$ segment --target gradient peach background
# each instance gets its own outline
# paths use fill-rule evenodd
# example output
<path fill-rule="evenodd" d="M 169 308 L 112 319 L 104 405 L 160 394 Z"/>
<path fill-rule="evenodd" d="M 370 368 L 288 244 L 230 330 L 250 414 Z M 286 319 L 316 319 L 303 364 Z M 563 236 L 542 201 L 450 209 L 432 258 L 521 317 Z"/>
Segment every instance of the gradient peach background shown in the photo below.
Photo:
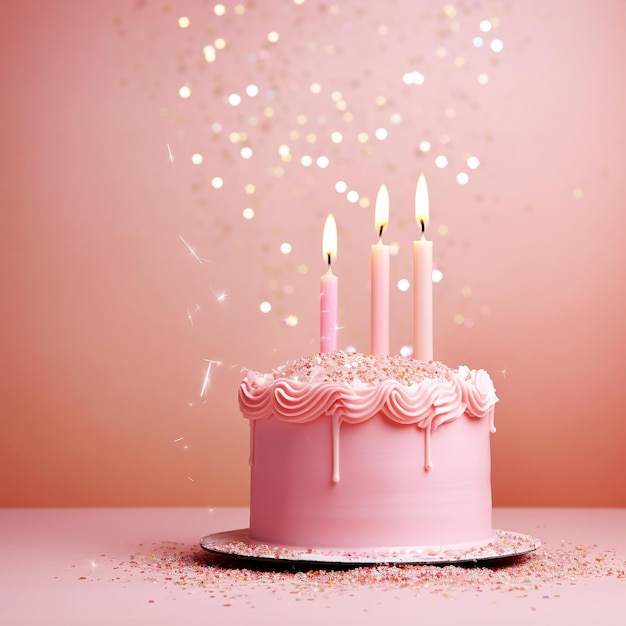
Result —
<path fill-rule="evenodd" d="M 393 352 L 411 343 L 411 294 L 394 286 L 411 275 L 410 243 L 416 236 L 412 198 L 420 170 L 428 176 L 436 267 L 444 277 L 435 286 L 435 357 L 452 365 L 461 363 L 490 370 L 500 397 L 492 446 L 495 505 L 626 506 L 626 387 L 624 383 L 626 220 L 624 197 L 626 6 L 621 0 L 482 2 L 393 1 L 271 2 L 224 2 L 225 15 L 216 15 L 212 1 L 4 2 L 1 10 L 2 118 L 0 268 L 1 286 L 0 461 L 2 506 L 233 505 L 248 502 L 248 428 L 237 409 L 236 392 L 243 367 L 265 370 L 317 349 L 321 233 L 325 215 L 332 210 L 339 225 L 340 345 L 369 350 L 369 245 L 374 242 L 373 203 L 379 184 L 388 184 L 392 218 L 386 242 L 399 244 L 392 262 Z M 205 61 L 203 47 L 225 39 L 213 62 Z M 425 77 L 422 85 L 405 85 L 402 75 L 417 70 Z M 334 187 L 340 180 L 362 200 L 354 203 Z M 216 360 L 203 396 L 207 359 Z M 469 154 L 481 159 L 477 170 L 466 167 Z M 500 52 L 489 49 L 493 38 L 504 42 Z M 444 169 L 434 165 L 439 154 L 449 159 Z M 181 15 L 191 18 L 188 29 L 177 26 Z M 281 145 L 289 146 L 290 161 L 280 157 Z M 456 182 L 460 171 L 469 174 L 467 185 Z M 491 20 L 492 30 L 481 32 L 480 21 Z M 185 84 L 192 90 L 189 99 L 178 96 Z M 239 106 L 228 103 L 231 93 L 242 97 Z M 322 155 L 330 161 L 324 169 L 314 161 Z M 273 306 L 268 314 L 258 308 L 265 300 Z"/>

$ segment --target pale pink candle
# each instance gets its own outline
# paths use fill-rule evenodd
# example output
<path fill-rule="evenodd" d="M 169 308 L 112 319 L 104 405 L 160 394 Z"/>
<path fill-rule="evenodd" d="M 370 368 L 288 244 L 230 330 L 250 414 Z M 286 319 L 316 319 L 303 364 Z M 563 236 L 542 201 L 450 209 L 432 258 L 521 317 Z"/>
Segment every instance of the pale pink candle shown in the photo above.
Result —
<path fill-rule="evenodd" d="M 426 240 L 425 233 L 429 218 L 429 204 L 427 184 L 424 175 L 420 174 L 416 188 L 415 209 L 416 220 L 421 230 L 421 239 L 413 242 L 414 278 L 414 304 L 413 331 L 414 357 L 419 360 L 427 362 L 433 360 L 433 294 L 432 283 L 433 249 L 431 241 Z"/>
<path fill-rule="evenodd" d="M 333 215 L 329 214 L 326 220 L 323 233 L 323 255 L 328 265 L 328 271 L 320 278 L 320 352 L 325 353 L 337 351 L 338 305 L 338 279 L 332 272 L 332 260 L 337 256 L 337 232 L 336 223 Z"/>
<path fill-rule="evenodd" d="M 390 308 L 389 301 L 390 297 L 389 266 L 390 257 L 389 246 L 382 243 L 382 237 L 383 229 L 388 226 L 389 216 L 389 197 L 386 185 L 381 185 L 377 195 L 375 213 L 375 225 L 378 236 L 378 242 L 371 246 L 371 355 L 389 355 L 389 322 Z"/>

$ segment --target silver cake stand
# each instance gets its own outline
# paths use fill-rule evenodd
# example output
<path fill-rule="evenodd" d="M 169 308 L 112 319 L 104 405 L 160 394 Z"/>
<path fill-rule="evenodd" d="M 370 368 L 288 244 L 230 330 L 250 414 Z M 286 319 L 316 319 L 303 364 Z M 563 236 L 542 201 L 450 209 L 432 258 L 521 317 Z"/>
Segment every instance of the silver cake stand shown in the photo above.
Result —
<path fill-rule="evenodd" d="M 213 534 L 203 537 L 200 542 L 201 547 L 213 554 L 266 562 L 331 565 L 415 564 L 459 564 L 508 559 L 529 553 L 540 547 L 541 541 L 534 537 L 510 531 L 495 530 L 492 540 L 485 546 L 465 549 L 447 549 L 434 546 L 428 547 L 378 548 L 370 550 L 334 549 L 325 549 L 321 550 L 272 545 L 250 540 L 249 529 L 245 528 Z"/>

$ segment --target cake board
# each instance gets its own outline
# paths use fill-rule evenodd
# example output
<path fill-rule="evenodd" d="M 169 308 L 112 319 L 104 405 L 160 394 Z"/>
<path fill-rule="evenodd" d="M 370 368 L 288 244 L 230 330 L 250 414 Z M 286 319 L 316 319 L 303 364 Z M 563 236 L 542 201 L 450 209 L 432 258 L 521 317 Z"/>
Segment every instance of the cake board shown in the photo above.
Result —
<path fill-rule="evenodd" d="M 447 549 L 441 546 L 388 548 L 376 548 L 371 550 L 334 548 L 330 549 L 317 549 L 272 545 L 249 539 L 249 528 L 245 528 L 207 535 L 200 540 L 201 547 L 210 553 L 230 557 L 235 557 L 248 560 L 289 564 L 317 564 L 321 566 L 344 565 L 375 565 L 390 564 L 437 565 L 462 564 L 504 560 L 530 553 L 540 547 L 541 543 L 538 538 L 515 532 L 495 529 L 490 543 L 479 547 L 463 549 Z"/>

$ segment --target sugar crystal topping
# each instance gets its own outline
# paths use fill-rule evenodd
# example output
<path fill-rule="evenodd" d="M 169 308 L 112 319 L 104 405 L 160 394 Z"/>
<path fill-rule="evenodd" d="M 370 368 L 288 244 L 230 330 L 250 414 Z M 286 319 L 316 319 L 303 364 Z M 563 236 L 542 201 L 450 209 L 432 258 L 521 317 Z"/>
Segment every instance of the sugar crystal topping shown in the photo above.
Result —
<path fill-rule="evenodd" d="M 440 362 L 423 362 L 413 358 L 396 355 L 384 356 L 336 351 L 329 353 L 319 353 L 288 362 L 272 372 L 272 379 L 286 378 L 290 380 L 309 383 L 331 382 L 358 385 L 375 386 L 386 380 L 394 380 L 403 385 L 410 386 L 426 379 L 446 381 L 453 375 L 469 375 L 469 370 L 465 368 L 453 369 Z"/>

